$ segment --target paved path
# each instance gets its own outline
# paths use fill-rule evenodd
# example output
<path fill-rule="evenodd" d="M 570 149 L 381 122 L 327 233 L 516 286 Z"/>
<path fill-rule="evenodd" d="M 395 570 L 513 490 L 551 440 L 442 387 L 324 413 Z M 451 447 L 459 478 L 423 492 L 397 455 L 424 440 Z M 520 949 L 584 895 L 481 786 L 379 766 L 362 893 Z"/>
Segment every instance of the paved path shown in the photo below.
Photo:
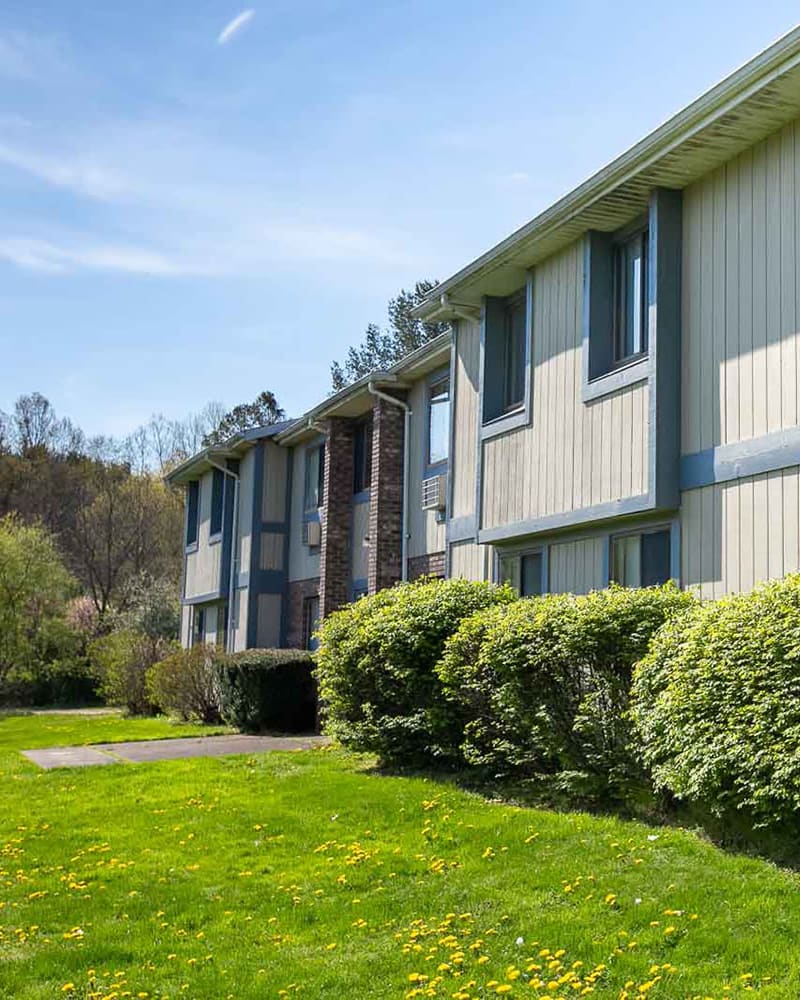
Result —
<path fill-rule="evenodd" d="M 105 765 L 119 763 L 132 763 L 200 757 L 214 757 L 227 755 L 310 749 L 328 743 L 327 738 L 320 736 L 284 737 L 271 736 L 223 735 L 217 736 L 178 738 L 97 744 L 89 746 L 54 747 L 22 751 L 24 756 L 44 769 Z"/>

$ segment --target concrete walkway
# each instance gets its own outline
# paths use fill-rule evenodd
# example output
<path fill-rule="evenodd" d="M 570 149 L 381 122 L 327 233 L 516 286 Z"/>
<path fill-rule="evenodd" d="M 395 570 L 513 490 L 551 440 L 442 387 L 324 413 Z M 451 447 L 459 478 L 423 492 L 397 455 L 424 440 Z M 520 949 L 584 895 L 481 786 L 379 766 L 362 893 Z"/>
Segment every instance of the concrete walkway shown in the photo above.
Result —
<path fill-rule="evenodd" d="M 54 747 L 22 751 L 25 757 L 44 769 L 106 765 L 118 763 L 137 763 L 176 759 L 310 749 L 327 744 L 328 740 L 321 736 L 282 737 L 274 736 L 223 735 L 217 736 L 178 738 L 97 744 L 88 746 Z"/>

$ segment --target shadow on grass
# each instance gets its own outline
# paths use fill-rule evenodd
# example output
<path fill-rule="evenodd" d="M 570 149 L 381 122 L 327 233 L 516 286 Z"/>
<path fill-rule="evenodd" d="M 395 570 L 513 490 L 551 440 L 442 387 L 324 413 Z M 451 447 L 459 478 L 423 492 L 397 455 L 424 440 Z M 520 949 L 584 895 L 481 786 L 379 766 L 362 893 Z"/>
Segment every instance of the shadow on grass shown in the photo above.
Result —
<path fill-rule="evenodd" d="M 716 816 L 695 806 L 690 806 L 667 795 L 656 795 L 646 780 L 630 783 L 623 794 L 615 795 L 606 790 L 602 794 L 590 792 L 575 776 L 548 775 L 522 779 L 489 775 L 478 770 L 435 768 L 397 768 L 377 764 L 365 769 L 366 773 L 382 776 L 420 777 L 480 796 L 488 801 L 562 813 L 584 812 L 592 815 L 637 821 L 654 826 L 667 826 L 687 830 L 727 852 L 769 861 L 785 869 L 800 872 L 800 816 L 796 821 L 769 828 L 755 828 L 753 819 L 744 812 L 732 812 L 722 816 Z"/>

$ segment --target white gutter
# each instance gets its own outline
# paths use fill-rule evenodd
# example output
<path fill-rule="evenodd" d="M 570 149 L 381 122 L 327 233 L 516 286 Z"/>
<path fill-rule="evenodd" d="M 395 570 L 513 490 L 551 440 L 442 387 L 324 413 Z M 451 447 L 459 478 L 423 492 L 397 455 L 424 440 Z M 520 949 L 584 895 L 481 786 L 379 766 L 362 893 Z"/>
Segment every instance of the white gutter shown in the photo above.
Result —
<path fill-rule="evenodd" d="M 412 414 L 411 408 L 406 402 L 378 389 L 371 379 L 366 387 L 370 394 L 386 401 L 404 410 L 403 474 L 402 515 L 401 560 L 401 579 L 404 583 L 408 579 L 407 557 L 408 543 L 409 501 L 410 435 L 410 418 Z"/>
<path fill-rule="evenodd" d="M 228 622 L 225 646 L 226 652 L 234 652 L 235 585 L 238 577 L 239 561 L 238 529 L 239 517 L 239 492 L 240 478 L 238 474 L 227 468 L 216 463 L 209 458 L 209 464 L 234 480 L 233 507 L 231 533 L 231 554 L 228 587 Z"/>

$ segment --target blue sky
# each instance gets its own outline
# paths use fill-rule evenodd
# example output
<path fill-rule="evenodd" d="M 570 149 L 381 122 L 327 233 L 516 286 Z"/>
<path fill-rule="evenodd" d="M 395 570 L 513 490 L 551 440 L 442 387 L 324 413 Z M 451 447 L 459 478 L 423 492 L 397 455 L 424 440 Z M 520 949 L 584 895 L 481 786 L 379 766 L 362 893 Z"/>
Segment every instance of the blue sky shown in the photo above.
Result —
<path fill-rule="evenodd" d="M 39 390 L 90 433 L 126 434 L 156 411 L 178 418 L 214 399 L 231 406 L 269 387 L 293 415 L 328 392 L 330 362 L 360 338 L 368 321 L 384 321 L 387 299 L 422 276 L 444 278 L 513 230 L 794 25 L 797 4 L 729 2 L 618 3 L 381 3 L 287 0 L 255 5 L 221 40 L 225 28 L 247 8 L 218 0 L 113 2 L 4 0 L 0 19 L 0 409 L 8 410 L 19 393 Z"/>

